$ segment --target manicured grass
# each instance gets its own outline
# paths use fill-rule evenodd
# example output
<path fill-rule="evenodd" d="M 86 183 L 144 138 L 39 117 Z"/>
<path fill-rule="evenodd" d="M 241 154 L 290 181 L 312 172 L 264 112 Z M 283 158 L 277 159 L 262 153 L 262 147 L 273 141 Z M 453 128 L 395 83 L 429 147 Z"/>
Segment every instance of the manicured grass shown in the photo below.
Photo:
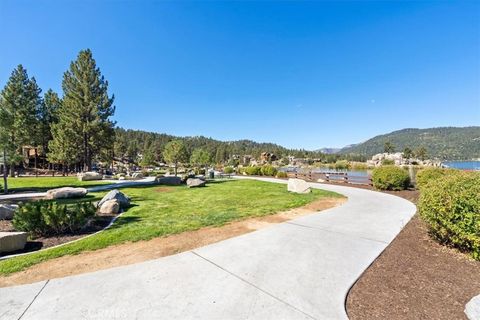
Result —
<path fill-rule="evenodd" d="M 100 180 L 96 181 L 79 181 L 76 176 L 72 176 L 64 177 L 60 176 L 58 177 L 28 177 L 8 178 L 8 187 L 9 191 L 19 192 L 28 191 L 35 191 L 39 192 L 54 188 L 64 187 L 68 186 L 77 187 L 89 187 L 101 184 L 105 184 L 109 182 Z M 0 178 L 0 184 L 4 185 L 3 184 L 3 180 Z"/>
<path fill-rule="evenodd" d="M 329 191 L 315 190 L 309 194 L 295 194 L 287 192 L 285 185 L 251 180 L 229 180 L 207 184 L 207 187 L 190 189 L 184 186 L 172 187 L 158 186 L 134 187 L 121 190 L 132 199 L 132 206 L 115 223 L 111 228 L 101 233 L 71 244 L 0 262 L 0 274 L 4 275 L 23 270 L 30 266 L 46 260 L 66 255 L 78 254 L 83 251 L 100 249 L 112 245 L 132 241 L 147 240 L 158 237 L 194 230 L 208 226 L 220 226 L 230 221 L 251 217 L 258 217 L 301 206 L 318 199 L 326 197 L 343 197 L 340 195 Z M 91 194 L 100 199 L 106 192 Z"/>

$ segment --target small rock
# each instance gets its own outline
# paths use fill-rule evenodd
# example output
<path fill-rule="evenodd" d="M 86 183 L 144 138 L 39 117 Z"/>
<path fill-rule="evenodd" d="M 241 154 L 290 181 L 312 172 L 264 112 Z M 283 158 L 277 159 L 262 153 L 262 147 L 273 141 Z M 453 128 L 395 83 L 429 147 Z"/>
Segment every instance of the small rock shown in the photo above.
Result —
<path fill-rule="evenodd" d="M 102 180 L 103 177 L 104 176 L 97 172 L 86 172 L 77 174 L 78 181 L 89 181 L 98 180 Z"/>
<path fill-rule="evenodd" d="M 157 177 L 155 181 L 156 181 L 156 183 L 164 185 L 180 185 L 181 183 L 182 182 L 180 177 L 170 176 L 166 176 L 164 177 Z"/>
<path fill-rule="evenodd" d="M 46 199 L 53 199 L 70 198 L 74 198 L 83 197 L 88 193 L 87 189 L 83 188 L 64 187 L 62 188 L 52 189 L 47 191 Z"/>
<path fill-rule="evenodd" d="M 204 180 L 197 178 L 191 178 L 187 179 L 186 183 L 189 188 L 197 187 L 201 187 L 205 186 L 206 182 Z"/>
<path fill-rule="evenodd" d="M 114 189 L 107 193 L 102 199 L 102 200 L 97 203 L 97 208 L 101 208 L 104 203 L 111 200 L 116 200 L 121 208 L 129 207 L 130 203 L 130 198 L 118 190 Z"/>
<path fill-rule="evenodd" d="M 320 178 L 316 180 L 318 181 L 316 182 L 323 183 L 325 182 L 325 180 Z"/>
<path fill-rule="evenodd" d="M 120 205 L 118 200 L 114 199 L 110 200 L 108 200 L 104 202 L 101 206 L 99 210 L 100 213 L 105 214 L 116 214 L 118 213 L 120 209 Z"/>
<path fill-rule="evenodd" d="M 24 249 L 25 246 L 27 241 L 27 233 L 25 232 L 0 232 L 0 253 L 9 252 L 20 250 Z"/>
<path fill-rule="evenodd" d="M 137 172 L 132 174 L 132 178 L 136 180 L 139 179 L 143 179 L 144 177 L 144 176 L 141 172 Z"/>
<path fill-rule="evenodd" d="M 17 208 L 18 210 L 18 205 L 8 204 L 0 204 L 0 220 L 9 220 L 13 219 L 14 213 Z"/>
<path fill-rule="evenodd" d="M 309 184 L 305 181 L 304 180 L 291 178 L 291 179 L 288 180 L 288 186 L 287 190 L 290 192 L 305 194 L 306 193 L 310 193 L 311 191 Z"/>
<path fill-rule="evenodd" d="M 474 297 L 467 303 L 464 311 L 467 316 L 468 320 L 479 320 L 480 318 L 480 295 L 478 295 Z"/>

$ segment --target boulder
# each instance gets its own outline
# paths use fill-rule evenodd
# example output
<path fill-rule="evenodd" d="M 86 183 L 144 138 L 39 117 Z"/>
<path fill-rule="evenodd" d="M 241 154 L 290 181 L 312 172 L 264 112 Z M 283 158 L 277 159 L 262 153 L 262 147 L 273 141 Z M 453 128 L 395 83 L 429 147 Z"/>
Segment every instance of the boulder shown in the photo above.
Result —
<path fill-rule="evenodd" d="M 292 179 L 288 179 L 288 189 L 286 189 L 290 192 L 305 194 L 306 193 L 310 193 L 311 191 L 311 189 L 308 183 L 305 181 L 304 180 L 291 178 Z"/>
<path fill-rule="evenodd" d="M 118 200 L 116 199 L 113 199 L 102 202 L 104 203 L 100 206 L 99 211 L 100 213 L 105 214 L 116 214 L 118 213 L 120 209 L 120 205 Z"/>
<path fill-rule="evenodd" d="M 157 177 L 155 181 L 156 181 L 156 183 L 164 185 L 180 185 L 181 183 L 182 182 L 180 177 L 170 176 L 166 176 L 164 177 Z"/>
<path fill-rule="evenodd" d="M 125 176 L 121 176 L 117 179 L 120 180 L 126 180 L 126 177 Z"/>
<path fill-rule="evenodd" d="M 187 179 L 186 183 L 189 188 L 197 187 L 201 187 L 205 186 L 206 183 L 205 180 L 204 180 L 197 178 L 190 178 L 188 179 Z"/>
<path fill-rule="evenodd" d="M 139 179 L 143 179 L 144 177 L 144 176 L 141 172 L 137 172 L 132 174 L 132 178 L 136 180 Z"/>
<path fill-rule="evenodd" d="M 0 232 L 0 253 L 9 252 L 20 250 L 24 249 L 25 246 L 27 241 L 27 233 L 25 232 Z"/>
<path fill-rule="evenodd" d="M 464 311 L 466 315 L 469 320 L 476 320 L 480 319 L 480 295 L 478 295 L 474 297 L 467 303 Z"/>
<path fill-rule="evenodd" d="M 47 191 L 46 199 L 53 199 L 72 198 L 76 198 L 83 197 L 88 193 L 87 189 L 83 188 L 64 187 L 62 188 L 52 189 Z"/>
<path fill-rule="evenodd" d="M 8 204 L 0 204 L 0 220 L 9 220 L 13 219 L 13 216 L 15 211 L 18 207 L 18 205 Z"/>
<path fill-rule="evenodd" d="M 97 203 L 97 208 L 101 208 L 105 202 L 112 200 L 116 200 L 121 208 L 129 207 L 130 203 L 130 198 L 118 190 L 114 189 L 107 193 L 102 199 L 102 200 Z"/>
<path fill-rule="evenodd" d="M 325 182 L 325 180 L 320 178 L 316 180 L 318 181 L 316 182 L 323 183 Z"/>
<path fill-rule="evenodd" d="M 102 180 L 104 176 L 97 172 L 83 172 L 85 173 L 81 173 L 77 174 L 78 180 L 81 181 L 85 181 Z"/>

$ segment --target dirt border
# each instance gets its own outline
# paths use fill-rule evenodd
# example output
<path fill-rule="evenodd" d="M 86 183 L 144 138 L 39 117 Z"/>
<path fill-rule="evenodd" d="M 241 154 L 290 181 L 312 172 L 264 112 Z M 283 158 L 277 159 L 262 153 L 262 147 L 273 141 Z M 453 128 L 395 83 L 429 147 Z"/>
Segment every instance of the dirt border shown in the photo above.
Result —
<path fill-rule="evenodd" d="M 443 246 L 436 242 L 429 236 L 427 227 L 417 213 L 397 236 L 380 255 L 363 273 L 351 288 L 346 298 L 345 304 L 347 313 L 350 319 L 390 319 L 394 320 L 403 319 L 436 319 L 440 320 L 461 319 L 466 319 L 464 312 L 465 304 L 474 296 L 480 293 L 480 262 L 474 260 L 457 250 Z M 411 191 L 387 192 L 404 198 L 416 204 L 419 192 Z"/>
<path fill-rule="evenodd" d="M 77 255 L 69 255 L 49 260 L 35 265 L 23 271 L 6 276 L 0 276 L 0 287 L 4 287 L 31 283 L 48 279 L 63 277 L 146 261 L 190 250 L 257 230 L 279 223 L 299 217 L 332 208 L 340 205 L 347 201 L 347 198 L 323 198 L 312 202 L 302 207 L 289 210 L 270 215 L 231 222 L 220 227 L 206 227 L 198 230 L 185 232 L 165 237 L 155 238 L 147 241 L 129 242 L 104 248 L 99 250 L 83 252 Z"/>

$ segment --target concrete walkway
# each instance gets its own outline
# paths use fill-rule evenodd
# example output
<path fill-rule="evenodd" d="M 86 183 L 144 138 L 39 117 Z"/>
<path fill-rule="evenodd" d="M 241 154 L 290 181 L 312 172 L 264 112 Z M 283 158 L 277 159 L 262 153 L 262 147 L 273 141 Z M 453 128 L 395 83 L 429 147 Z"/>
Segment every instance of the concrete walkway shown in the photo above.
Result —
<path fill-rule="evenodd" d="M 123 180 L 106 180 L 111 183 L 108 184 L 100 185 L 88 188 L 87 189 L 88 192 L 95 192 L 113 189 L 118 188 L 122 188 L 141 185 L 146 185 L 154 183 L 156 177 L 149 177 L 142 179 L 133 181 Z M 23 199 L 45 197 L 47 192 L 23 192 L 21 193 L 16 193 L 4 195 L 0 195 L 0 201 L 5 200 L 10 200 Z"/>
<path fill-rule="evenodd" d="M 0 289 L 0 319 L 234 319 L 347 319 L 344 305 L 347 293 L 356 280 L 393 239 L 414 214 L 416 209 L 413 204 L 401 198 L 386 194 L 344 186 L 312 184 L 312 187 L 339 192 L 350 198 L 344 205 L 266 228 L 191 251 L 142 263 L 28 285 Z M 275 179 L 261 179 L 268 181 L 286 183 Z"/>

